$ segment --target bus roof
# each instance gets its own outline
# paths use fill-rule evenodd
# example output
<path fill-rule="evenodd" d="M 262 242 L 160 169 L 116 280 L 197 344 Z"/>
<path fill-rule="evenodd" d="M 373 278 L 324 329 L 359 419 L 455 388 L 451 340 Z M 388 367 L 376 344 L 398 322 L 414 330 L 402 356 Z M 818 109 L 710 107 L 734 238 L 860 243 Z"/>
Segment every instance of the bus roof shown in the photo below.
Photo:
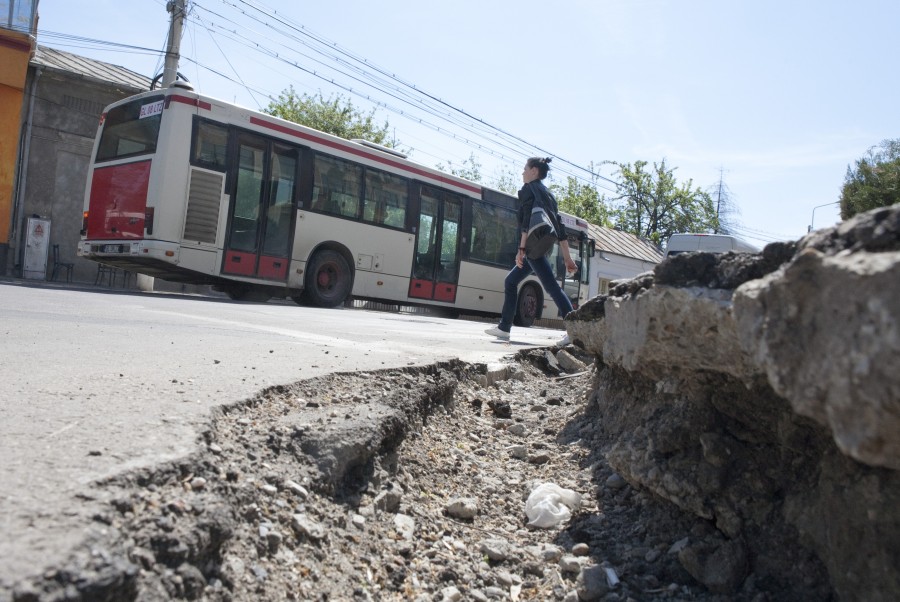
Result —
<path fill-rule="evenodd" d="M 470 196 L 482 197 L 482 185 L 413 161 L 392 149 L 379 148 L 371 142 L 367 143 L 346 139 L 268 114 L 211 97 L 179 85 L 167 88 L 147 91 L 110 104 L 105 110 L 144 97 L 166 96 L 166 108 L 173 102 L 194 106 L 199 111 L 206 111 L 236 125 L 256 127 L 279 135 L 324 146 L 335 152 L 350 155 L 356 160 L 367 160 L 379 165 L 401 170 L 413 176 L 453 188 Z M 240 119 L 233 117 L 236 112 Z"/>

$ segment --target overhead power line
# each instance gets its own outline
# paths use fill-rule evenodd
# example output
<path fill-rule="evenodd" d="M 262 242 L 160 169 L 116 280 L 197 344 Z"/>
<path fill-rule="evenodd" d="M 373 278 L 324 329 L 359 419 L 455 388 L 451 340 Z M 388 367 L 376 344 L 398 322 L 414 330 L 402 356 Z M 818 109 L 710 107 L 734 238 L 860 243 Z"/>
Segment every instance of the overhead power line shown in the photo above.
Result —
<path fill-rule="evenodd" d="M 609 180 L 585 167 L 554 154 L 547 150 L 503 129 L 473 115 L 463 109 L 451 104 L 374 64 L 362 57 L 345 50 L 336 43 L 314 33 L 301 25 L 296 24 L 288 19 L 278 15 L 270 9 L 263 9 L 254 2 L 247 0 L 238 0 L 239 2 L 268 17 L 274 19 L 302 35 L 307 36 L 345 56 L 351 60 L 377 72 L 395 82 L 451 110 L 477 122 L 511 139 L 519 142 L 559 160 L 594 177 L 606 180 L 616 185 L 614 180 Z M 229 0 L 221 0 L 227 4 Z"/>
<path fill-rule="evenodd" d="M 395 100 L 409 104 L 433 117 L 438 117 L 477 136 L 486 136 L 490 143 L 502 146 L 506 150 L 499 154 L 483 144 L 458 134 L 450 134 L 456 139 L 505 161 L 517 160 L 504 154 L 511 151 L 519 157 L 540 154 L 552 156 L 569 167 L 557 166 L 557 172 L 567 173 L 581 180 L 587 180 L 578 171 L 589 175 L 592 184 L 602 180 L 615 185 L 615 181 L 548 151 L 490 123 L 423 90 L 365 59 L 258 3 L 241 0 L 220 0 L 224 5 L 292 42 L 290 46 L 282 45 L 284 53 L 300 55 L 357 83 L 369 86 Z M 283 57 L 281 52 L 262 47 L 260 40 L 272 41 L 272 36 L 251 31 L 252 38 L 235 30 L 227 30 L 231 36 L 245 39 L 254 49 L 281 60 L 294 67 L 303 69 L 299 63 Z M 382 102 L 349 86 L 311 69 L 304 70 L 352 94 L 361 96 L 370 102 L 410 119 L 406 111 Z M 249 28 L 201 4 L 195 2 L 196 7 L 229 22 L 242 29 Z M 313 58 L 297 49 L 298 44 L 321 56 L 326 60 Z M 443 134 L 448 134 L 445 127 L 426 124 Z M 574 166 L 576 173 L 570 171 Z"/>
<path fill-rule="evenodd" d="M 595 171 L 593 165 L 586 167 L 555 154 L 475 115 L 417 86 L 411 82 L 328 39 L 255 0 L 219 0 L 224 6 L 240 14 L 237 18 L 192 1 L 186 23 L 207 34 L 232 72 L 230 76 L 198 57 L 195 46 L 192 57 L 182 53 L 182 59 L 245 89 L 261 111 L 257 94 L 272 100 L 287 87 L 276 92 L 259 90 L 242 77 L 219 41 L 225 39 L 310 76 L 425 128 L 431 130 L 508 164 L 519 162 L 523 157 L 539 155 L 555 158 L 554 172 L 613 193 L 617 192 L 618 182 Z M 39 30 L 40 38 L 53 40 L 57 45 L 153 55 L 162 58 L 166 52 L 162 50 L 62 33 Z M 745 227 L 740 224 L 729 224 L 729 229 L 743 238 L 766 243 L 799 238 Z"/>
<path fill-rule="evenodd" d="M 618 183 L 587 168 L 552 153 L 449 103 L 355 54 L 264 6 L 244 0 L 220 0 L 224 5 L 231 7 L 268 30 L 269 34 L 254 31 L 241 23 L 195 2 L 191 6 L 204 11 L 220 22 L 204 17 L 192 9 L 187 21 L 207 33 L 234 74 L 230 76 L 193 57 L 183 54 L 182 58 L 213 74 L 243 87 L 260 107 L 253 92 L 273 98 L 272 94 L 254 88 L 241 77 L 216 39 L 225 38 L 319 79 L 328 84 L 474 149 L 508 164 L 518 162 L 524 157 L 540 154 L 553 157 L 562 163 L 555 165 L 554 173 L 569 176 L 611 192 L 616 192 L 601 182 Z M 41 30 L 40 36 L 56 40 L 58 45 L 148 54 L 161 57 L 165 54 L 162 50 Z M 385 101 L 384 97 L 408 106 L 409 110 Z M 298 51 L 297 44 L 308 49 L 309 53 Z M 321 70 L 305 66 L 301 63 L 318 65 Z M 278 37 L 286 38 L 291 44 L 279 42 Z M 375 94 L 364 92 L 363 87 L 369 87 Z M 277 43 L 279 51 L 270 47 Z"/>
<path fill-rule="evenodd" d="M 62 33 L 43 30 L 38 29 L 38 39 L 42 40 L 46 38 L 57 40 L 57 45 L 64 46 L 84 48 L 101 48 L 132 52 L 141 54 L 156 55 L 165 54 L 162 50 L 137 46 L 129 44 L 119 43 Z"/>

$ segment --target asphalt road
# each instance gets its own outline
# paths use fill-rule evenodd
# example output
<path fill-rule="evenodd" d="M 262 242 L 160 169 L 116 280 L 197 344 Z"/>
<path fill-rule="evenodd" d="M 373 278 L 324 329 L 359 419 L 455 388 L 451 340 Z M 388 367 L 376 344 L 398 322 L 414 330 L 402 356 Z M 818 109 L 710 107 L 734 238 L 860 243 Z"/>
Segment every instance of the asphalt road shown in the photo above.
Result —
<path fill-rule="evenodd" d="M 500 343 L 483 334 L 484 323 L 416 315 L 341 309 L 325 310 L 280 303 L 250 304 L 201 297 L 74 288 L 0 280 L 0 416 L 0 601 L 12 582 L 61 562 L 87 535 L 98 494 L 93 484 L 105 478 L 188 455 L 195 449 L 200 431 L 208 424 L 211 408 L 249 398 L 262 389 L 338 371 L 362 371 L 427 364 L 456 357 L 469 362 L 496 362 L 526 346 L 550 346 L 563 332 L 549 329 L 514 329 L 512 344 Z"/>

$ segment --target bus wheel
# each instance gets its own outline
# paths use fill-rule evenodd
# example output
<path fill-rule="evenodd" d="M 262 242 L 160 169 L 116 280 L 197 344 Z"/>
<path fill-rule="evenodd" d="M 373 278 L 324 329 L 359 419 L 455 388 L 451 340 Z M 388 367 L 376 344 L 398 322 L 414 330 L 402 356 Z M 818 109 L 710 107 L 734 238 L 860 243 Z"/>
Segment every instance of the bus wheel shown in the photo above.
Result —
<path fill-rule="evenodd" d="M 525 285 L 518 294 L 517 311 L 514 321 L 515 326 L 528 327 L 533 325 L 536 318 L 541 301 L 540 295 L 534 285 Z"/>
<path fill-rule="evenodd" d="M 315 254 L 308 267 L 304 293 L 304 298 L 310 303 L 317 306 L 330 308 L 342 305 L 349 296 L 352 288 L 352 278 L 350 269 L 344 257 L 338 252 L 331 250 L 324 250 Z"/>

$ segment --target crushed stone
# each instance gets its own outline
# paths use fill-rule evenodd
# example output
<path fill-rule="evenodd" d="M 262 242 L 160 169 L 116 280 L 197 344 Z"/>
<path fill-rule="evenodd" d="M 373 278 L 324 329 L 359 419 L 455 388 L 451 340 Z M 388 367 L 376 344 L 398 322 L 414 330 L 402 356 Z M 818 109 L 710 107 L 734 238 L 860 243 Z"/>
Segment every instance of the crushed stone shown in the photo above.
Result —
<path fill-rule="evenodd" d="M 255 601 L 260 600 L 787 600 L 791 594 L 768 590 L 750 576 L 737 594 L 715 594 L 697 582 L 682 564 L 678 552 L 679 542 L 711 532 L 715 527 L 629 485 L 606 465 L 590 408 L 594 370 L 587 356 L 559 363 L 551 350 L 523 350 L 503 371 L 503 378 L 489 378 L 487 368 L 458 362 L 380 372 L 336 374 L 269 389 L 253 399 L 217 411 L 197 453 L 182 461 L 116 478 L 100 485 L 109 495 L 108 509 L 93 519 L 108 526 L 108 537 L 91 543 L 90 553 L 74 556 L 70 564 L 21 584 L 13 598 L 18 601 L 67 599 Z M 542 482 L 579 492 L 582 502 L 565 523 L 551 528 L 528 528 L 524 508 L 529 493 Z M 562 363 L 582 370 L 571 374 L 560 372 Z"/>

